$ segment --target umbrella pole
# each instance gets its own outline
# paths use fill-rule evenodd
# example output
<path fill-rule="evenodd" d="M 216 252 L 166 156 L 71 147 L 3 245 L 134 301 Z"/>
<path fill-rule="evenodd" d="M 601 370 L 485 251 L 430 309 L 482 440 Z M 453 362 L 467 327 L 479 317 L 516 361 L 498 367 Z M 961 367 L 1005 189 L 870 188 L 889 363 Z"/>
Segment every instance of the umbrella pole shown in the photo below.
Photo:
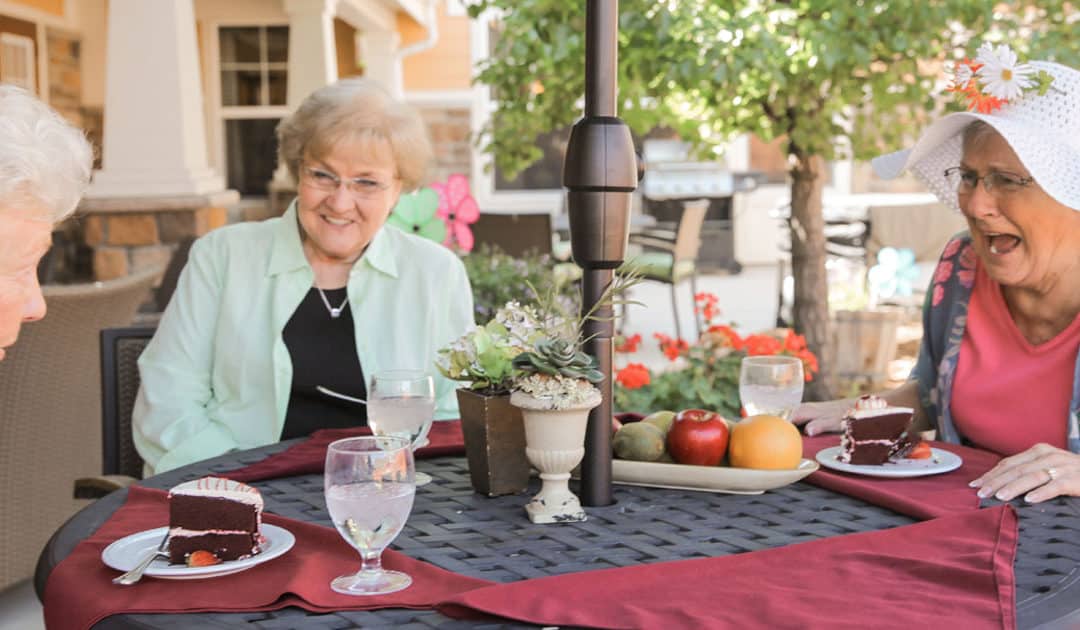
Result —
<path fill-rule="evenodd" d="M 612 282 L 615 270 L 624 260 L 628 236 L 631 199 L 639 178 L 639 168 L 629 128 L 616 117 L 618 0 L 588 0 L 586 20 L 585 99 L 584 116 L 572 128 L 563 169 L 563 183 L 566 188 L 573 260 L 583 268 L 582 314 L 589 311 Z M 605 378 L 600 386 L 603 402 L 591 411 L 586 437 L 584 458 L 581 465 L 581 499 L 585 506 L 600 506 L 613 504 L 611 485 L 612 470 L 611 457 L 613 339 L 614 334 L 613 309 L 609 306 L 595 312 L 596 318 L 585 323 L 586 351 L 596 358 Z"/>

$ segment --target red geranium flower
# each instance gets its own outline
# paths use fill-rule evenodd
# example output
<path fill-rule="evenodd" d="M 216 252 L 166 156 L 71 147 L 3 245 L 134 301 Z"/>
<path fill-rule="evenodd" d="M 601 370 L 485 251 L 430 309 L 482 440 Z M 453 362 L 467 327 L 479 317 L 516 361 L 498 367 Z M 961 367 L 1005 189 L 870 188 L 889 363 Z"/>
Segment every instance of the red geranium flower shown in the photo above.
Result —
<path fill-rule="evenodd" d="M 632 353 L 637 351 L 642 339 L 641 334 L 636 334 L 630 337 L 622 337 L 620 343 L 616 343 L 615 348 L 615 352 L 628 353 Z"/>
<path fill-rule="evenodd" d="M 784 346 L 785 350 L 796 353 L 807 348 L 806 343 L 805 336 L 796 334 L 793 329 L 788 329 L 785 337 Z"/>
<path fill-rule="evenodd" d="M 650 384 L 651 380 L 651 376 L 649 371 L 643 364 L 637 363 L 630 363 L 616 373 L 616 382 L 625 388 L 633 390 Z"/>
<path fill-rule="evenodd" d="M 708 333 L 719 334 L 725 337 L 728 343 L 733 349 L 738 350 L 742 349 L 744 342 L 743 340 L 734 329 L 727 325 L 712 325 L 707 330 Z"/>
<path fill-rule="evenodd" d="M 779 340 L 769 335 L 757 334 L 745 338 L 747 354 L 751 356 L 779 354 L 783 348 Z"/>

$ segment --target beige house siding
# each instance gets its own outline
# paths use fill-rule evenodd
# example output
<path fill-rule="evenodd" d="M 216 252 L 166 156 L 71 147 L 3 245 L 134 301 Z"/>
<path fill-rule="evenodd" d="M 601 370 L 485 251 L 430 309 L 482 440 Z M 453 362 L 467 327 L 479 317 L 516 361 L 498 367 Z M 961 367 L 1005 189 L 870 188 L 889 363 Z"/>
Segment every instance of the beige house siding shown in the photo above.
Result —
<path fill-rule="evenodd" d="M 10 0 L 11 2 L 33 9 L 45 12 L 57 16 L 64 16 L 64 0 Z"/>
<path fill-rule="evenodd" d="M 438 1 L 438 40 L 432 48 L 405 58 L 403 65 L 403 82 L 405 91 L 432 90 L 461 90 L 469 88 L 472 73 L 470 55 L 469 20 L 467 16 L 451 16 L 446 14 L 446 2 Z M 399 15 L 398 28 L 403 47 L 422 40 L 426 37 L 426 31 L 410 19 Z"/>

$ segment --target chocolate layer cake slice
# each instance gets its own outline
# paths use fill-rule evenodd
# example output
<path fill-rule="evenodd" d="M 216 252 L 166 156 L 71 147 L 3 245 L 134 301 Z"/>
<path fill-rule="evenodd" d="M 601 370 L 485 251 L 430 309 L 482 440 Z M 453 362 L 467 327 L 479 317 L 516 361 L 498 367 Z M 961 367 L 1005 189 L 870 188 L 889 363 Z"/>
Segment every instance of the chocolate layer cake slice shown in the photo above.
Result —
<path fill-rule="evenodd" d="M 856 403 L 855 407 L 847 412 L 842 421 L 841 452 L 838 459 L 843 462 L 858 465 L 879 465 L 904 457 L 919 440 L 917 436 L 908 436 L 913 418 L 913 409 L 904 407 L 890 407 L 883 399 L 873 396 L 863 396 Z"/>
<path fill-rule="evenodd" d="M 189 555 L 196 551 L 208 551 L 222 561 L 244 558 L 258 554 L 263 500 L 258 490 L 246 484 L 223 478 L 205 477 L 178 485 L 170 490 L 168 497 L 170 518 L 169 527 L 169 544 L 170 564 L 185 564 Z"/>

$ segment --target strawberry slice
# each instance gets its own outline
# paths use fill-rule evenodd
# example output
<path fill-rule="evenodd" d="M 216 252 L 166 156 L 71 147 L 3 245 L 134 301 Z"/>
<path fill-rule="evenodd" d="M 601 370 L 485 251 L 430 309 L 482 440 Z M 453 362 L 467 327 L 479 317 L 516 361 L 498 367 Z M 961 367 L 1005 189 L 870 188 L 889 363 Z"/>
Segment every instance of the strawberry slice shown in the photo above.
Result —
<path fill-rule="evenodd" d="M 209 551 L 203 550 L 197 550 L 187 556 L 186 561 L 188 567 L 202 567 L 216 565 L 222 562 L 216 555 Z"/>
<path fill-rule="evenodd" d="M 926 459 L 931 457 L 932 453 L 930 445 L 926 442 L 922 441 L 915 446 L 907 456 L 910 459 Z"/>

